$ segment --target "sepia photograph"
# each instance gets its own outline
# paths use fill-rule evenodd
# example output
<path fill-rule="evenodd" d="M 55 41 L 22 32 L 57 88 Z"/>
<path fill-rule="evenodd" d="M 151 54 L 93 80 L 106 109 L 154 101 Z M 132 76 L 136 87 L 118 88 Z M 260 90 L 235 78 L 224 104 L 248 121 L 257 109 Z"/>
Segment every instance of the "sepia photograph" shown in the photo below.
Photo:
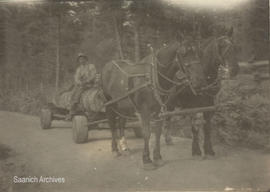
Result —
<path fill-rule="evenodd" d="M 0 0 L 0 192 L 184 192 L 270 192 L 270 71 L 269 28 L 270 21 L 269 0 Z"/>

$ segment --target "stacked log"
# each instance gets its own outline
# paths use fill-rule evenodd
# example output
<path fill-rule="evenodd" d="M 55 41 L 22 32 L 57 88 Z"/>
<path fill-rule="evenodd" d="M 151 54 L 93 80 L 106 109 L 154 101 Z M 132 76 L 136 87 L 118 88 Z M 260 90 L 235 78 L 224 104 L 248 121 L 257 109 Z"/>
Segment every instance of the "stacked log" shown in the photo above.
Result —
<path fill-rule="evenodd" d="M 106 100 L 101 89 L 99 88 L 92 88 L 83 92 L 81 96 L 80 103 L 79 103 L 83 110 L 89 112 L 104 112 L 104 104 L 106 101 Z M 72 91 L 67 91 L 62 93 L 61 93 L 57 99 L 56 104 L 58 107 L 69 110 L 71 109 L 71 103 Z"/>

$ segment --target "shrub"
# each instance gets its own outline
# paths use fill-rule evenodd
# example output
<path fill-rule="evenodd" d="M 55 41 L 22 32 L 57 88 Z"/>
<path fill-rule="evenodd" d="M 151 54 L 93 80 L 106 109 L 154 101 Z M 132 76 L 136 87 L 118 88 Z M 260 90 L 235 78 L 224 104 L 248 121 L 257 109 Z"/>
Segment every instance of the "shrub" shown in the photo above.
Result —
<path fill-rule="evenodd" d="M 216 102 L 220 104 L 228 104 L 221 107 L 216 113 L 213 119 L 213 123 L 217 130 L 217 135 L 220 141 L 230 145 L 241 145 L 249 147 L 262 148 L 269 146 L 270 131 L 269 127 L 270 123 L 270 98 L 264 94 L 265 90 L 266 89 L 262 89 L 260 85 L 253 81 L 253 76 L 249 75 L 241 75 L 235 80 L 229 80 L 224 82 L 221 90 L 217 97 Z"/>
<path fill-rule="evenodd" d="M 38 115 L 42 106 L 46 103 L 47 98 L 49 94 L 49 91 L 47 94 L 43 93 L 38 89 L 25 92 L 27 91 L 9 91 L 3 92 L 1 93 L 0 102 L 0 108 L 3 110 L 18 112 L 25 113 L 25 114 Z"/>

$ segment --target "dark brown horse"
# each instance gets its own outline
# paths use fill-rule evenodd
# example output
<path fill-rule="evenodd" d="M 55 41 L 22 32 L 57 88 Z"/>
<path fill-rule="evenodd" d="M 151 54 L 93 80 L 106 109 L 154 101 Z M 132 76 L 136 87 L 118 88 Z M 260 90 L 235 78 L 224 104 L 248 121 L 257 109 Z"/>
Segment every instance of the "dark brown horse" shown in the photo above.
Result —
<path fill-rule="evenodd" d="M 201 42 L 198 49 L 199 61 L 197 65 L 203 68 L 203 75 L 204 77 L 202 83 L 205 85 L 195 88 L 195 93 L 187 87 L 180 93 L 171 100 L 168 105 L 168 110 L 173 110 L 177 106 L 183 108 L 187 108 L 202 107 L 214 105 L 214 99 L 220 88 L 220 80 L 219 71 L 220 67 L 224 67 L 228 69 L 229 76 L 234 77 L 238 72 L 239 68 L 236 55 L 236 51 L 231 39 L 229 36 L 223 36 L 218 38 L 212 37 L 208 39 Z M 212 156 L 215 155 L 212 145 L 211 140 L 211 119 L 214 113 L 212 112 L 203 112 L 203 117 L 206 123 L 203 125 L 204 139 L 204 154 Z M 192 143 L 192 155 L 203 155 L 199 146 L 199 142 L 198 127 L 192 125 L 193 142 Z M 170 130 L 170 118 L 167 118 L 167 130 Z"/>
<path fill-rule="evenodd" d="M 202 75 L 198 75 L 192 72 L 192 80 L 176 84 L 172 79 L 179 70 L 183 70 L 180 61 L 180 44 L 177 42 L 161 49 L 156 53 L 154 53 L 144 58 L 139 64 L 133 65 L 128 62 L 122 61 L 113 61 L 106 64 L 102 71 L 102 80 L 104 92 L 108 100 L 113 100 L 125 96 L 126 93 L 138 88 L 142 87 L 124 99 L 108 106 L 106 112 L 112 132 L 112 151 L 118 154 L 117 140 L 119 139 L 117 132 L 117 121 L 121 120 L 119 125 L 122 132 L 125 122 L 123 119 L 136 113 L 141 123 L 144 138 L 143 163 L 145 169 L 151 169 L 155 168 L 163 163 L 160 151 L 160 139 L 162 128 L 161 126 L 155 126 L 152 131 L 155 133 L 155 142 L 153 154 L 154 164 L 150 157 L 149 141 L 151 133 L 150 124 L 150 120 L 157 118 L 159 113 L 166 108 L 169 93 L 175 90 L 176 87 L 193 86 L 198 88 L 197 84 L 201 83 L 201 79 Z M 201 73 L 203 73 L 202 69 L 189 67 L 192 69 L 185 69 L 189 71 L 193 69 Z"/>

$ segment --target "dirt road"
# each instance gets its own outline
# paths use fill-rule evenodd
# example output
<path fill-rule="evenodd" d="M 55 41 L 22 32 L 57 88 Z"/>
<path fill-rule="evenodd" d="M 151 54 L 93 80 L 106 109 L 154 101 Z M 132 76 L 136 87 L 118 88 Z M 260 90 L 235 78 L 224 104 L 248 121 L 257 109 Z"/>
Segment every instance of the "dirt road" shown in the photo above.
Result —
<path fill-rule="evenodd" d="M 162 152 L 163 158 L 166 162 L 165 166 L 153 171 L 145 171 L 141 169 L 141 162 L 142 140 L 134 138 L 133 133 L 127 131 L 128 139 L 128 143 L 131 150 L 131 154 L 127 156 L 123 156 L 116 158 L 111 155 L 110 140 L 110 132 L 106 130 L 89 132 L 89 143 L 78 145 L 73 143 L 70 128 L 70 124 L 61 122 L 53 122 L 54 128 L 47 130 L 41 130 L 39 126 L 39 119 L 36 117 L 13 113 L 4 112 L 0 112 L 0 143 L 10 147 L 14 151 L 11 156 L 3 162 L 0 158 L 1 163 L 7 165 L 12 163 L 16 169 L 23 169 L 23 172 L 10 170 L 9 177 L 6 182 L 12 183 L 14 174 L 19 174 L 16 176 L 34 176 L 38 177 L 43 176 L 62 177 L 66 180 L 64 184 L 45 183 L 25 184 L 12 184 L 7 191 L 71 191 L 132 191 L 155 190 L 223 190 L 227 187 L 241 189 L 241 188 L 268 189 L 270 185 L 270 154 L 259 151 L 243 149 L 232 149 L 220 146 L 214 146 L 218 156 L 214 159 L 206 160 L 192 159 L 191 154 L 191 139 L 174 138 L 174 146 L 166 146 L 162 141 Z M 0 177 L 8 174 L 0 171 Z"/>

